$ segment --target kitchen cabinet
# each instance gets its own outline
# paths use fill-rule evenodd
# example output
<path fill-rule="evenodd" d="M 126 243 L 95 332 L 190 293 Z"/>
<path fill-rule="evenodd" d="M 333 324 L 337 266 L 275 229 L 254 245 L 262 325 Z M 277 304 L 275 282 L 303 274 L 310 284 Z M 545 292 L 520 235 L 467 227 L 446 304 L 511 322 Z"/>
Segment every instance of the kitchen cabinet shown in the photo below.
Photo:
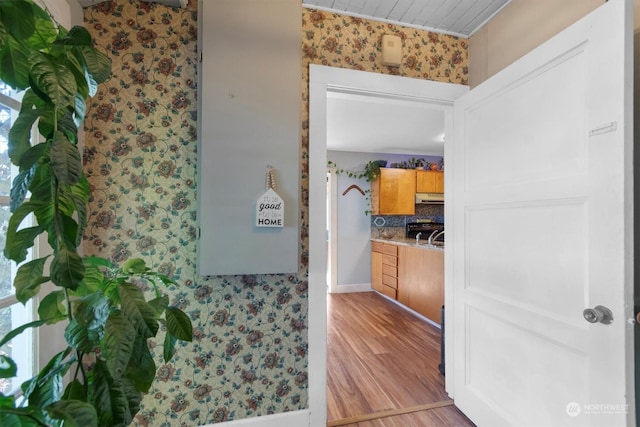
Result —
<path fill-rule="evenodd" d="M 416 192 L 421 193 L 444 193 L 444 171 L 427 171 L 417 170 L 416 173 Z"/>
<path fill-rule="evenodd" d="M 416 174 L 415 170 L 388 168 L 381 168 L 379 177 L 371 183 L 371 203 L 373 215 L 415 215 Z"/>
<path fill-rule="evenodd" d="M 444 252 L 440 251 L 424 249 L 408 246 L 398 246 L 398 287 L 396 296 L 399 302 L 439 324 L 441 323 L 440 314 L 441 307 L 444 303 Z"/>
<path fill-rule="evenodd" d="M 379 242 L 372 242 L 371 263 L 372 267 L 371 282 L 373 289 L 391 298 L 396 299 L 396 294 L 398 283 L 398 246 L 393 244 L 387 244 Z"/>

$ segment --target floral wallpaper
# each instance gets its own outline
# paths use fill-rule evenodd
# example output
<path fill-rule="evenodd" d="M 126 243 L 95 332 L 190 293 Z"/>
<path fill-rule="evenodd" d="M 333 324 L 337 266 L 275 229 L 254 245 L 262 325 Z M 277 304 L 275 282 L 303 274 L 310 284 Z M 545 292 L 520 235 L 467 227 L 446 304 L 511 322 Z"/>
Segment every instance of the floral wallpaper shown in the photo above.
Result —
<path fill-rule="evenodd" d="M 299 273 L 292 275 L 254 275 L 201 278 L 196 274 L 197 248 L 197 74 L 197 1 L 190 1 L 187 9 L 177 9 L 136 0 L 110 0 L 85 9 L 85 23 L 96 43 L 113 60 L 112 77 L 100 87 L 90 105 L 85 124 L 84 163 L 92 191 L 84 249 L 86 253 L 106 257 L 119 262 L 133 256 L 143 257 L 152 267 L 174 278 L 180 286 L 168 289 L 172 303 L 190 315 L 194 326 L 194 342 L 183 344 L 172 361 L 165 364 L 161 359 L 161 344 L 155 352 L 158 378 L 144 401 L 134 424 L 142 426 L 194 426 L 307 408 L 307 275 L 308 63 L 314 63 L 462 83 L 466 82 L 466 41 L 447 36 L 303 9 L 302 24 L 303 74 L 302 78 L 303 130 L 301 137 L 301 256 Z M 379 66 L 379 39 L 384 32 L 399 33 L 405 46 L 404 63 L 400 68 Z"/>

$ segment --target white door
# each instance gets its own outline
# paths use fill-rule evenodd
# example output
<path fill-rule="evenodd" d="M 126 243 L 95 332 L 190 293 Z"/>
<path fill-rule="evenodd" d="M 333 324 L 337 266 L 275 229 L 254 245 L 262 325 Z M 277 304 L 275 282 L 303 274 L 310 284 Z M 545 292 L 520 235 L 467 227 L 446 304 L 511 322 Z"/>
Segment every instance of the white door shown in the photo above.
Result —
<path fill-rule="evenodd" d="M 615 426 L 634 425 L 632 316 L 633 236 L 631 77 L 631 1 L 611 0 L 570 28 L 455 102 L 453 147 L 447 158 L 448 190 L 447 225 L 452 293 L 445 304 L 453 309 L 452 332 L 447 331 L 448 343 L 453 345 L 452 366 L 447 372 L 457 406 L 480 426 Z M 606 306 L 614 318 L 610 324 L 586 322 L 583 309 Z"/>

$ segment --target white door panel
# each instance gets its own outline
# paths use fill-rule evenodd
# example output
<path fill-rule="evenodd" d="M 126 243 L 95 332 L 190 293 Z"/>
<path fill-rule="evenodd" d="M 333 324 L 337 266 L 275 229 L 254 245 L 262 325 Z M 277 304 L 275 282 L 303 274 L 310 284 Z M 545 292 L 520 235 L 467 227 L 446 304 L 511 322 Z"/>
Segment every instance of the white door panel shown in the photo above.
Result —
<path fill-rule="evenodd" d="M 454 292 L 446 304 L 453 307 L 451 336 L 453 369 L 446 371 L 453 376 L 453 393 L 458 407 L 481 427 L 502 425 L 569 426 L 613 426 L 634 424 L 632 312 L 632 208 L 631 67 L 630 0 L 613 0 L 455 102 L 453 147 L 447 153 L 447 188 L 448 256 L 453 260 L 448 266 Z M 588 323 L 583 317 L 583 309 L 600 305 L 611 308 L 614 320 L 610 325 Z"/>

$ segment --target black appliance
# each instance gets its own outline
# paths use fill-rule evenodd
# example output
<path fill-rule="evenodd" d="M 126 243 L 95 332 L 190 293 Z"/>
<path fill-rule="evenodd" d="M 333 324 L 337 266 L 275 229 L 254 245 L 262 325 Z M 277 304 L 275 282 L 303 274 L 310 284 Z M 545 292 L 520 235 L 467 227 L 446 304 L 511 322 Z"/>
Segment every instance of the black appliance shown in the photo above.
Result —
<path fill-rule="evenodd" d="M 444 231 L 444 224 L 436 222 L 411 222 L 406 224 L 405 229 L 405 237 L 408 238 L 415 239 L 419 232 L 420 234 L 419 239 L 422 241 L 427 241 L 429 237 L 435 232 Z M 444 243 L 445 233 L 441 233 L 435 241 Z"/>

